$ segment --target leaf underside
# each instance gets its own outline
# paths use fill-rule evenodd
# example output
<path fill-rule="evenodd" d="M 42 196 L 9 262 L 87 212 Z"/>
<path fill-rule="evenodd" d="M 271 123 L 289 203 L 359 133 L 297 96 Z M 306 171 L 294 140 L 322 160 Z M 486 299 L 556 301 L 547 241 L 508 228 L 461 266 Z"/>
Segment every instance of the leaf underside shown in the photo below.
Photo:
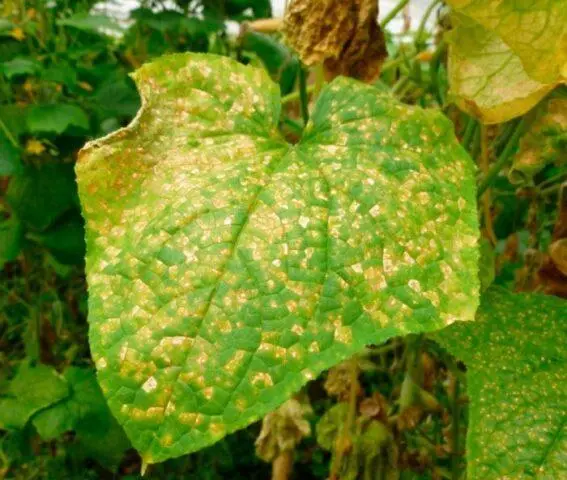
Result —
<path fill-rule="evenodd" d="M 460 323 L 434 334 L 433 338 L 467 365 L 468 394 L 470 399 L 467 451 L 468 475 L 470 479 L 558 479 L 567 477 L 567 377 L 567 351 L 565 347 L 567 339 L 567 302 L 557 298 L 536 294 L 513 294 L 500 289 L 490 289 L 483 297 L 475 323 Z"/>
<path fill-rule="evenodd" d="M 373 87 L 340 77 L 322 91 L 300 144 L 288 145 L 277 132 L 280 104 L 278 89 L 265 72 L 213 55 L 185 54 L 168 56 L 141 68 L 134 75 L 144 103 L 132 125 L 85 147 L 76 168 L 83 211 L 87 221 L 87 271 L 89 287 L 90 342 L 101 385 L 112 410 L 147 464 L 195 451 L 267 414 L 320 372 L 372 344 L 406 333 L 435 330 L 458 320 L 472 320 L 477 306 L 477 226 L 473 164 L 454 137 L 450 122 L 439 113 L 403 105 Z"/>

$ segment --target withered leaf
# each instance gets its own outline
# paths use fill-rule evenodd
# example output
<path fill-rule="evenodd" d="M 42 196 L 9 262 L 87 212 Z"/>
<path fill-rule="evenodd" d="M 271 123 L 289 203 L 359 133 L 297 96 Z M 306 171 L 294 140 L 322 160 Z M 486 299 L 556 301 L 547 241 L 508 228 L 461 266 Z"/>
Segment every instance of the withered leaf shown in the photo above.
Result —
<path fill-rule="evenodd" d="M 370 83 L 378 77 L 381 66 L 387 55 L 384 36 L 377 21 L 378 13 L 378 3 L 374 0 L 348 0 L 339 2 L 334 0 L 295 0 L 289 7 L 284 20 L 284 32 L 288 42 L 297 50 L 302 61 L 307 65 L 324 64 L 326 74 L 329 79 L 342 75 L 356 78 Z"/>

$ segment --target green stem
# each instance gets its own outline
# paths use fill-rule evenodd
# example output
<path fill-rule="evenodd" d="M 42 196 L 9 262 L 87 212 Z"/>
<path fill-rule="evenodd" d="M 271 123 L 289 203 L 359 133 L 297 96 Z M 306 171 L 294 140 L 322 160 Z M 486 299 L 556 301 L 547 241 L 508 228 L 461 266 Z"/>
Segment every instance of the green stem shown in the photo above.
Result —
<path fill-rule="evenodd" d="M 469 116 L 465 129 L 461 143 L 466 150 L 469 151 L 469 147 L 472 139 L 474 136 L 475 131 L 477 123 L 476 122 L 474 118 L 470 117 Z"/>
<path fill-rule="evenodd" d="M 524 120 L 523 119 L 518 124 L 515 129 L 502 152 L 496 161 L 489 170 L 478 187 L 477 197 L 479 198 L 492 184 L 501 170 L 508 161 L 514 152 L 519 139 L 523 132 L 524 128 Z"/>
<path fill-rule="evenodd" d="M 0 119 L 0 128 L 4 133 L 12 145 L 18 149 L 20 148 L 18 143 L 3 121 L 4 120 Z"/>
<path fill-rule="evenodd" d="M 403 10 L 403 9 L 409 2 L 409 0 L 401 0 L 386 16 L 382 21 L 380 24 L 381 28 L 384 29 L 390 21 L 394 19 L 399 12 Z"/>
<path fill-rule="evenodd" d="M 396 95 L 404 89 L 409 82 L 409 76 L 405 76 L 401 78 L 393 85 L 392 90 L 392 94 Z"/>
<path fill-rule="evenodd" d="M 305 126 L 309 119 L 308 103 L 307 84 L 306 85 L 307 74 L 306 69 L 300 66 L 299 73 L 299 90 L 300 106 L 302 118 Z"/>
<path fill-rule="evenodd" d="M 427 22 L 435 7 L 441 3 L 441 0 L 434 0 L 428 7 L 425 12 L 416 31 L 415 36 L 415 44 L 417 49 L 420 50 L 426 45 L 422 40 L 423 34 L 425 30 Z"/>
<path fill-rule="evenodd" d="M 299 90 L 296 90 L 282 97 L 281 102 L 282 105 L 284 105 L 300 99 L 300 94 Z M 310 94 L 314 92 L 315 91 L 315 87 L 314 85 L 311 85 L 307 86 L 307 93 Z"/>

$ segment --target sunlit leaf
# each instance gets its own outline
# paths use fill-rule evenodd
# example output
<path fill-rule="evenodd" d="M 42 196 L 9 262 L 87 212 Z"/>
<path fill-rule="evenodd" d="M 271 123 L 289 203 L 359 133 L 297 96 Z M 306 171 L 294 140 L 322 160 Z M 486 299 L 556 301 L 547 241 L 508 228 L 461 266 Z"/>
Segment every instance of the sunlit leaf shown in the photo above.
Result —
<path fill-rule="evenodd" d="M 454 15 L 456 26 L 448 37 L 450 45 L 449 62 L 449 72 L 450 94 L 459 107 L 488 124 L 504 122 L 510 119 L 523 114 L 535 105 L 555 87 L 555 83 L 544 84 L 530 78 L 525 71 L 520 60 L 497 35 L 465 17 Z"/>
<path fill-rule="evenodd" d="M 567 417 L 567 323 L 567 301 L 558 298 L 536 294 L 513 294 L 497 288 L 486 291 L 477 316 L 477 322 L 466 324 L 456 324 L 434 335 L 434 339 L 467 365 L 468 392 L 470 403 L 467 448 L 468 477 L 474 479 L 558 479 L 567 477 L 567 432 L 565 428 Z"/>
<path fill-rule="evenodd" d="M 499 37 L 502 41 L 519 60 L 524 70 L 530 78 L 543 83 L 554 83 L 561 75 L 562 68 L 567 64 L 567 0 L 530 0 L 526 1 L 510 0 L 447 0 L 448 4 L 461 14 L 468 16 L 493 35 Z"/>
<path fill-rule="evenodd" d="M 438 329 L 457 320 L 472 320 L 477 304 L 477 219 L 475 206 L 474 165 L 454 137 L 452 125 L 439 113 L 401 104 L 380 89 L 341 77 L 323 89 L 300 144 L 288 145 L 276 130 L 280 114 L 279 89 L 262 70 L 246 67 L 224 57 L 188 54 L 167 56 L 138 70 L 134 76 L 144 100 L 141 110 L 132 125 L 89 145 L 82 151 L 76 168 L 83 211 L 87 221 L 87 266 L 91 349 L 99 371 L 99 381 L 112 409 L 147 464 L 200 449 L 273 410 L 311 378 L 369 345 L 400 334 Z"/>

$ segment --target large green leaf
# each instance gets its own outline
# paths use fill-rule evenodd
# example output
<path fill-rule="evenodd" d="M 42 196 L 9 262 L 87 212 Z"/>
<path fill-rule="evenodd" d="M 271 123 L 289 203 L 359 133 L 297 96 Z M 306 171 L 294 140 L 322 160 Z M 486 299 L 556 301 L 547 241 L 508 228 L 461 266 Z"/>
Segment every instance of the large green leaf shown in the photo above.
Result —
<path fill-rule="evenodd" d="M 247 67 L 223 57 L 194 54 L 168 55 L 134 73 L 144 104 L 132 125 L 85 147 L 76 166 L 83 210 L 87 223 L 87 265 L 91 348 L 99 371 L 99 381 L 113 411 L 148 464 L 202 448 L 274 409 L 316 374 L 371 344 L 396 335 L 438 329 L 457 320 L 472 320 L 477 304 L 477 226 L 473 164 L 455 139 L 450 122 L 438 113 L 400 104 L 385 92 L 351 79 L 338 78 L 322 91 L 303 138 L 297 146 L 287 144 L 276 131 L 280 113 L 279 90 L 263 70 Z"/>
<path fill-rule="evenodd" d="M 517 295 L 498 289 L 491 289 L 484 295 L 476 322 L 468 324 L 459 323 L 435 334 L 434 339 L 466 364 L 468 369 L 468 393 L 471 401 L 467 445 L 468 474 L 470 479 L 552 479 L 567 478 L 567 432 L 565 428 L 567 421 L 567 301 L 538 294 Z"/>
<path fill-rule="evenodd" d="M 543 83 L 554 83 L 561 75 L 561 71 L 567 64 L 567 0 L 447 0 L 448 4 L 461 14 L 468 16 L 492 34 L 500 38 L 518 60 L 529 77 Z"/>

